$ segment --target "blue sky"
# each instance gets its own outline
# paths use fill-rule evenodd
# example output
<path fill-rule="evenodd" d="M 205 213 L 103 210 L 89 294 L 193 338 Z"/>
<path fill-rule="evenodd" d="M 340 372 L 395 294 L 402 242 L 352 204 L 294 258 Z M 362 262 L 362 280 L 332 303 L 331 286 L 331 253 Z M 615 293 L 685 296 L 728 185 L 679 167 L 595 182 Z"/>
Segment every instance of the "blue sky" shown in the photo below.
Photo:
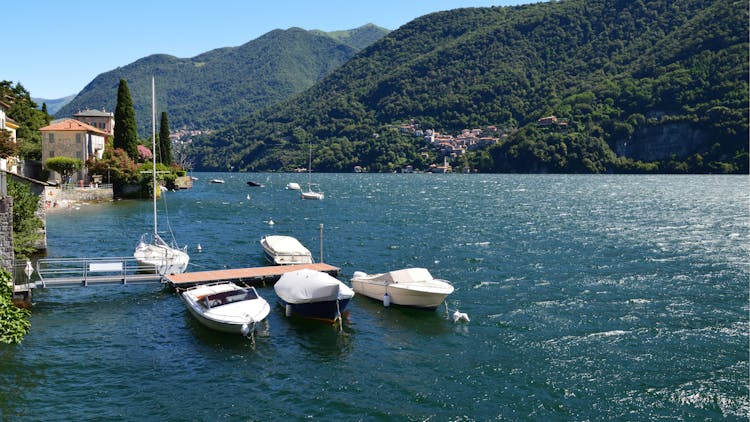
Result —
<path fill-rule="evenodd" d="M 3 58 L 0 62 L 0 80 L 19 82 L 30 92 L 32 97 L 54 99 L 77 93 L 98 75 L 152 54 L 168 54 L 182 58 L 188 58 L 216 48 L 239 46 L 272 30 L 294 27 L 327 31 L 350 29 L 369 23 L 393 30 L 417 17 L 437 11 L 466 7 L 504 6 L 530 3 L 538 0 L 299 0 L 255 1 L 251 0 L 175 1 L 150 0 L 106 1 L 97 0 L 45 1 L 12 0 L 3 5 Z"/>

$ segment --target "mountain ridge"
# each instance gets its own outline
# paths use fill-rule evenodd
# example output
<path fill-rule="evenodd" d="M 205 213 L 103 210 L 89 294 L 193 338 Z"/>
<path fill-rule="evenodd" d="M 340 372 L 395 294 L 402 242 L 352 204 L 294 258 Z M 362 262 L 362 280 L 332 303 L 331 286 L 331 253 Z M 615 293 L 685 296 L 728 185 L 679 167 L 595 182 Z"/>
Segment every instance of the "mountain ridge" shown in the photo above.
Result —
<path fill-rule="evenodd" d="M 150 126 L 150 78 L 152 74 L 157 78 L 157 109 L 168 111 L 171 128 L 214 129 L 221 127 L 255 110 L 290 97 L 305 89 L 356 54 L 357 48 L 320 31 L 309 31 L 294 27 L 285 30 L 276 29 L 237 47 L 223 47 L 205 52 L 190 58 L 180 58 L 165 54 L 153 54 L 97 76 L 71 101 L 56 113 L 56 117 L 70 116 L 81 109 L 90 108 L 114 110 L 117 88 L 121 77 L 128 82 L 135 108 L 140 136 L 147 138 Z M 370 24 L 349 31 L 347 41 L 362 43 L 386 34 L 387 30 Z"/>
<path fill-rule="evenodd" d="M 350 171 L 355 164 L 379 171 L 392 171 L 408 164 L 420 169 L 441 158 L 421 141 L 387 129 L 410 121 L 425 129 L 452 131 L 495 124 L 507 129 L 507 138 L 490 149 L 454 158 L 461 165 L 486 171 L 523 172 L 747 172 L 748 10 L 729 0 L 694 0 L 635 2 L 612 0 L 573 0 L 504 7 L 468 8 L 429 14 L 411 21 L 370 46 L 309 89 L 286 102 L 271 106 L 196 143 L 194 154 L 198 169 L 223 169 L 226 160 L 239 170 L 289 170 L 303 162 L 306 143 L 316 145 L 314 168 L 321 171 Z M 626 149 L 635 134 L 646 133 L 649 139 L 664 139 L 665 128 L 672 127 L 694 139 L 687 151 L 678 143 L 658 154 L 651 144 L 641 156 Z M 536 120 L 553 115 L 561 118 L 564 125 L 542 126 Z"/>

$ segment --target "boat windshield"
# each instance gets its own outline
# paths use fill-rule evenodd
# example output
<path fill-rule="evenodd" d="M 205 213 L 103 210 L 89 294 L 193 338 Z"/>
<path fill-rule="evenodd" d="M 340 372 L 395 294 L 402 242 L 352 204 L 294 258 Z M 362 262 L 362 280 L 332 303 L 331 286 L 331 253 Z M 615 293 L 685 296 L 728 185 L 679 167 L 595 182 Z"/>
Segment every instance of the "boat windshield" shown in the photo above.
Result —
<path fill-rule="evenodd" d="M 249 289 L 241 289 L 218 293 L 206 296 L 202 302 L 203 305 L 207 308 L 211 308 L 245 300 L 252 300 L 258 298 L 256 291 L 251 288 Z"/>

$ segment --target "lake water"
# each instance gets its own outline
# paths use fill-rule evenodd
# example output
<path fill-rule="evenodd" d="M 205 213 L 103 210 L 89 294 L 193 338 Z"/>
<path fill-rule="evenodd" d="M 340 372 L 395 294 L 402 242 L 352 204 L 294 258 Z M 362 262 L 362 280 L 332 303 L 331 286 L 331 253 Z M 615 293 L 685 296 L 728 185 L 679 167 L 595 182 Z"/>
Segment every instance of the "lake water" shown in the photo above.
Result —
<path fill-rule="evenodd" d="M 213 333 L 192 319 L 175 293 L 156 284 L 35 290 L 31 332 L 19 346 L 0 346 L 0 410 L 3 420 L 292 420 L 312 418 L 327 420 L 548 420 L 747 419 L 750 409 L 748 394 L 748 297 L 750 225 L 750 185 L 746 176 L 642 176 L 313 174 L 327 195 L 324 201 L 305 201 L 283 187 L 289 182 L 306 183 L 306 174 L 198 174 L 193 189 L 167 194 L 168 218 L 161 214 L 160 229 L 172 229 L 178 241 L 191 247 L 191 271 L 264 265 L 258 239 L 269 233 L 295 236 L 318 257 L 322 223 L 324 261 L 341 268 L 344 281 L 355 271 L 378 272 L 418 265 L 455 284 L 447 305 L 470 315 L 470 323 L 453 323 L 442 309 L 431 312 L 384 306 L 360 296 L 353 299 L 341 334 L 330 325 L 285 318 L 282 308 L 275 306 L 252 344 L 248 339 Z M 151 229 L 151 202 L 134 200 L 82 206 L 48 214 L 49 257 L 130 256 L 141 233 Z M 260 294 L 275 305 L 273 288 L 259 288 Z M 263 188 L 248 188 L 248 179 L 266 184 Z M 226 184 L 208 184 L 213 177 L 222 177 Z"/>

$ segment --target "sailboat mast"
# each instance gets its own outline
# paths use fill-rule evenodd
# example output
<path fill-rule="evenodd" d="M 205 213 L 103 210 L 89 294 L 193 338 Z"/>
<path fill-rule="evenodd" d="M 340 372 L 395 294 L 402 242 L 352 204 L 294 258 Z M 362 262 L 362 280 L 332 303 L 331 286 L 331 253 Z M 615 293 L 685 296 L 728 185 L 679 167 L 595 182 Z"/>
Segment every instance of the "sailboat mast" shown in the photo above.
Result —
<path fill-rule="evenodd" d="M 153 208 L 154 230 L 154 237 L 158 236 L 157 223 L 157 214 L 156 193 L 157 195 L 156 186 L 156 154 L 155 131 L 155 87 L 154 76 L 152 75 L 151 87 L 152 101 L 152 163 L 152 178 L 153 190 L 152 194 L 153 198 Z"/>

